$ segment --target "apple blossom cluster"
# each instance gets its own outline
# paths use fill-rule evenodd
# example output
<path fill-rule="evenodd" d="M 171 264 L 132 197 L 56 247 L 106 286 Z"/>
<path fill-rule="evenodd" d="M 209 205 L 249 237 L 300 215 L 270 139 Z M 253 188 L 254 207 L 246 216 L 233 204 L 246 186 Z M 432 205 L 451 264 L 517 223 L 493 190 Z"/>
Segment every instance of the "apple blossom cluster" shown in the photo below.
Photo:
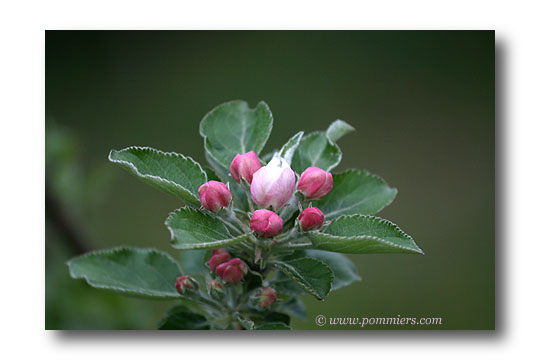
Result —
<path fill-rule="evenodd" d="M 332 174 L 317 167 L 308 167 L 299 177 L 297 182 L 297 175 L 284 158 L 275 155 L 267 165 L 261 167 L 261 162 L 253 150 L 244 154 L 237 154 L 230 165 L 230 174 L 235 181 L 248 191 L 251 196 L 253 210 L 250 214 L 249 227 L 256 237 L 263 240 L 273 239 L 281 233 L 285 222 L 279 214 L 285 207 L 295 207 L 295 191 L 305 200 L 310 201 L 322 198 L 332 190 L 333 184 Z M 225 285 L 232 285 L 242 282 L 250 267 L 240 258 L 231 258 L 230 253 L 223 249 L 213 249 L 212 255 L 207 263 L 208 267 L 217 277 L 210 280 L 207 285 L 208 292 L 214 300 L 222 300 L 225 295 Z M 203 207 L 209 211 L 217 213 L 232 206 L 233 197 L 227 184 L 217 181 L 211 180 L 200 186 L 198 192 Z M 324 223 L 324 213 L 319 209 L 311 206 L 301 210 L 296 220 L 298 229 L 302 231 L 309 231 L 321 228 Z M 277 291 L 269 286 L 262 286 L 253 298 L 258 309 L 269 309 L 277 300 Z M 196 280 L 186 275 L 178 278 L 176 284 L 178 292 L 183 295 L 197 288 Z"/>
<path fill-rule="evenodd" d="M 170 213 L 165 222 L 173 249 L 180 250 L 179 261 L 160 250 L 125 247 L 96 251 L 71 259 L 68 264 L 72 278 L 83 279 L 91 286 L 133 296 L 143 296 L 158 299 L 176 299 L 181 302 L 168 310 L 159 325 L 159 329 L 228 329 L 269 330 L 290 329 L 291 317 L 306 318 L 307 312 L 300 295 L 308 294 L 322 301 L 332 292 L 360 280 L 353 262 L 345 254 L 424 254 L 413 238 L 392 222 L 375 215 L 394 200 L 397 192 L 381 178 L 365 170 L 350 169 L 339 173 L 330 174 L 341 163 L 342 153 L 337 141 L 355 129 L 343 120 L 334 120 L 327 129 L 305 133 L 300 130 L 274 151 L 262 153 L 273 128 L 273 116 L 267 104 L 261 101 L 252 109 L 246 101 L 236 100 L 219 105 L 204 116 L 198 130 L 203 138 L 206 165 L 180 153 L 166 152 L 148 147 L 133 146 L 120 150 L 111 150 L 108 160 L 122 167 L 141 180 L 181 200 L 185 205 Z"/>
<path fill-rule="evenodd" d="M 252 199 L 261 209 L 254 211 L 250 221 L 250 228 L 259 236 L 265 238 L 274 237 L 282 231 L 283 221 L 276 212 L 289 203 L 295 190 L 296 180 L 295 173 L 283 158 L 276 156 L 265 166 L 261 167 L 260 161 L 253 150 L 245 154 L 237 154 L 231 163 L 230 172 L 236 182 L 249 187 Z M 308 167 L 300 176 L 296 190 L 307 200 L 314 200 L 322 198 L 332 190 L 333 184 L 332 174 L 316 167 Z M 200 186 L 198 190 L 202 205 L 209 211 L 217 212 L 224 208 L 229 207 L 232 201 L 232 195 L 226 184 L 212 180 Z M 317 208 L 311 207 L 304 210 L 300 215 L 298 219 L 304 231 L 316 229 L 324 223 L 324 214 Z"/>

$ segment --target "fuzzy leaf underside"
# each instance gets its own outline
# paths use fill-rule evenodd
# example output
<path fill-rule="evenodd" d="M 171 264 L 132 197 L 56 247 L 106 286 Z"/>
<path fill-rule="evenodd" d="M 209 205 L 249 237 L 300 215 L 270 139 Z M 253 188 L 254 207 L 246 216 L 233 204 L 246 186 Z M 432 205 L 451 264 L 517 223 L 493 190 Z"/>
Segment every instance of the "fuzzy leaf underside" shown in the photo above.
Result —
<path fill-rule="evenodd" d="M 304 133 L 303 131 L 300 131 L 288 140 L 279 151 L 279 156 L 285 159 L 288 164 L 291 164 L 296 150 L 299 145 Z"/>
<path fill-rule="evenodd" d="M 373 216 L 363 215 L 346 215 L 335 219 L 323 232 L 315 231 L 308 232 L 307 234 L 315 249 L 324 250 L 335 252 L 360 254 L 369 253 L 400 253 L 423 254 L 423 252 L 409 235 L 404 232 L 396 225 L 387 220 Z"/>
<path fill-rule="evenodd" d="M 133 296 L 166 299 L 176 298 L 180 296 L 175 287 L 176 278 L 181 275 L 180 267 L 168 254 L 152 249 L 146 249 L 122 247 L 88 253 L 72 259 L 68 263 L 70 275 L 76 279 L 85 279 L 88 284 L 94 287 Z"/>
<path fill-rule="evenodd" d="M 263 148 L 270 134 L 273 124 L 273 119 L 272 114 L 267 104 L 263 102 L 259 102 L 256 107 L 252 109 L 248 106 L 247 102 L 238 100 L 225 103 L 218 106 L 212 110 L 201 120 L 200 127 L 200 133 L 204 140 L 204 145 L 207 152 L 224 167 L 228 169 L 234 157 L 238 154 L 243 154 L 253 150 L 258 155 Z"/>
<path fill-rule="evenodd" d="M 198 194 L 198 188 L 207 181 L 207 176 L 200 165 L 191 158 L 180 154 L 169 152 L 165 152 L 147 147 L 137 147 L 133 146 L 119 151 L 112 149 L 109 155 L 109 160 L 122 166 L 140 179 L 161 190 L 178 197 L 188 203 L 196 206 L 200 205 Z"/>
<path fill-rule="evenodd" d="M 369 215 L 375 214 L 391 203 L 395 198 L 397 194 L 397 189 L 391 187 L 379 177 L 366 171 L 352 170 L 348 170 L 342 173 L 333 174 L 333 187 L 331 191 L 321 199 L 313 202 L 313 206 L 318 207 L 325 214 L 325 219 L 330 220 L 338 217 L 342 215 L 360 214 Z"/>
<path fill-rule="evenodd" d="M 340 148 L 326 136 L 325 132 L 313 132 L 303 137 L 298 146 L 294 155 L 291 167 L 299 174 L 300 174 L 308 167 L 312 166 L 320 168 L 326 171 L 330 171 L 340 163 L 342 156 Z"/>
<path fill-rule="evenodd" d="M 248 233 L 235 237 L 231 235 L 228 229 L 222 221 L 202 211 L 187 207 L 183 207 L 170 214 L 166 221 L 166 225 L 171 233 L 172 242 L 172 246 L 178 249 L 185 250 L 204 249 L 217 248 L 238 243 L 249 236 Z"/>
<path fill-rule="evenodd" d="M 342 137 L 356 130 L 351 125 L 344 121 L 338 119 L 333 122 L 328 128 L 326 132 L 327 137 L 331 140 L 331 141 L 336 142 Z"/>

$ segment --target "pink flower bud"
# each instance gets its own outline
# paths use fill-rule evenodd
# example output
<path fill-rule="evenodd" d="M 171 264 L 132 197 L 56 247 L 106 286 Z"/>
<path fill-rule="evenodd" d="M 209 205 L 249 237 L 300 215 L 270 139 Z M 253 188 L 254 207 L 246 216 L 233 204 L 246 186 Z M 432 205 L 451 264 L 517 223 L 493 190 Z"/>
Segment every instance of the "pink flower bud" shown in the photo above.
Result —
<path fill-rule="evenodd" d="M 208 263 L 209 266 L 212 271 L 215 271 L 218 266 L 223 263 L 228 261 L 230 258 L 230 254 L 226 251 L 220 248 L 221 249 L 213 249 L 213 254 Z"/>
<path fill-rule="evenodd" d="M 294 172 L 283 158 L 275 157 L 266 165 L 253 174 L 253 180 L 251 184 L 251 193 L 254 202 L 261 207 L 266 207 L 270 206 L 275 210 L 279 209 L 288 202 L 294 192 L 295 182 L 295 176 Z"/>
<path fill-rule="evenodd" d="M 252 184 L 253 174 L 261 168 L 260 162 L 255 152 L 251 151 L 244 154 L 237 154 L 231 163 L 230 168 L 230 172 L 232 176 L 237 183 L 240 183 L 243 178 L 247 183 Z"/>
<path fill-rule="evenodd" d="M 198 191 L 202 205 L 207 209 L 213 212 L 215 212 L 225 207 L 229 206 L 232 196 L 229 190 L 226 185 L 220 182 L 212 180 L 204 184 L 199 187 Z"/>
<path fill-rule="evenodd" d="M 303 230 L 307 231 L 318 228 L 324 223 L 324 216 L 323 212 L 319 209 L 315 207 L 311 207 L 303 210 L 301 214 L 299 215 L 298 219 L 300 223 Z"/>
<path fill-rule="evenodd" d="M 226 282 L 230 284 L 234 284 L 240 282 L 245 274 L 246 274 L 248 269 L 246 264 L 242 260 L 238 258 L 234 258 L 220 265 L 216 269 L 216 273 Z"/>
<path fill-rule="evenodd" d="M 255 297 L 258 301 L 257 302 L 257 307 L 261 309 L 269 309 L 277 300 L 277 294 L 276 290 L 270 287 L 262 287 L 261 290 Z"/>
<path fill-rule="evenodd" d="M 187 275 L 183 275 L 185 276 L 181 276 L 176 279 L 176 288 L 179 294 L 184 295 L 185 293 L 198 288 L 196 281 L 189 276 Z"/>
<path fill-rule="evenodd" d="M 298 184 L 298 191 L 304 195 L 305 199 L 310 200 L 318 199 L 323 197 L 331 191 L 333 186 L 333 181 L 332 174 L 321 169 L 316 167 L 308 167 L 301 175 Z"/>
<path fill-rule="evenodd" d="M 283 227 L 283 222 L 281 218 L 275 213 L 269 210 L 261 209 L 255 211 L 250 221 L 250 228 L 254 231 L 260 236 L 264 238 L 272 237 L 279 234 Z"/>

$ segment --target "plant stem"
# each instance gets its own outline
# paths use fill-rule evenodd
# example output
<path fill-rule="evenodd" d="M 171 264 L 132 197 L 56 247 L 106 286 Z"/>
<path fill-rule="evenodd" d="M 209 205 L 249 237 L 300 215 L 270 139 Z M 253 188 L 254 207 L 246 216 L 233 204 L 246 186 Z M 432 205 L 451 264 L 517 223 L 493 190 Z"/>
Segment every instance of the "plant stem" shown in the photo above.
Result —
<path fill-rule="evenodd" d="M 289 232 L 280 237 L 275 238 L 273 242 L 272 242 L 270 246 L 282 245 L 288 242 L 297 238 L 298 238 L 299 233 L 295 226 Z"/>
<path fill-rule="evenodd" d="M 288 243 L 282 248 L 296 249 L 309 248 L 313 246 L 313 244 L 311 243 Z"/>
<path fill-rule="evenodd" d="M 215 301 L 211 299 L 209 299 L 205 297 L 199 293 L 197 293 L 196 296 L 193 297 L 194 299 L 195 300 L 218 309 L 219 310 L 223 311 L 224 309 L 224 307 L 222 305 Z"/>
<path fill-rule="evenodd" d="M 248 204 L 251 212 L 252 214 L 255 210 L 255 208 L 251 197 L 251 193 L 249 192 L 248 191 L 247 196 Z"/>

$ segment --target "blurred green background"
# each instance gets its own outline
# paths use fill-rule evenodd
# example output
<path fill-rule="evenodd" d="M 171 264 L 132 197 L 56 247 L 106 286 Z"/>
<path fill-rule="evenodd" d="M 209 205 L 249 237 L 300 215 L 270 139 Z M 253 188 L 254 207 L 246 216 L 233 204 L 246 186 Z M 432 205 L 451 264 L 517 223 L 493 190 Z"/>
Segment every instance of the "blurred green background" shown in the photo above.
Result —
<path fill-rule="evenodd" d="M 492 31 L 46 31 L 46 329 L 153 329 L 171 302 L 127 298 L 97 290 L 69 277 L 65 261 L 83 251 L 123 245 L 145 246 L 163 249 L 178 258 L 180 253 L 169 246 L 170 236 L 163 222 L 170 211 L 183 205 L 178 200 L 147 185 L 106 160 L 109 150 L 138 144 L 187 154 L 204 164 L 202 141 L 198 134 L 199 120 L 216 105 L 232 99 L 245 99 L 253 106 L 262 99 L 268 103 L 274 115 L 274 129 L 265 150 L 276 148 L 297 131 L 325 129 L 337 117 L 351 123 L 358 131 L 339 141 L 345 157 L 336 171 L 352 168 L 366 168 L 400 190 L 395 202 L 380 213 L 410 233 L 427 255 L 352 255 L 363 281 L 331 294 L 323 303 L 305 295 L 308 319 L 292 321 L 295 329 L 321 329 L 313 322 L 316 315 L 351 317 L 443 317 L 443 326 L 418 327 L 414 329 L 493 329 L 495 325 L 494 256 L 495 218 L 494 205 L 495 127 L 495 45 Z"/>

